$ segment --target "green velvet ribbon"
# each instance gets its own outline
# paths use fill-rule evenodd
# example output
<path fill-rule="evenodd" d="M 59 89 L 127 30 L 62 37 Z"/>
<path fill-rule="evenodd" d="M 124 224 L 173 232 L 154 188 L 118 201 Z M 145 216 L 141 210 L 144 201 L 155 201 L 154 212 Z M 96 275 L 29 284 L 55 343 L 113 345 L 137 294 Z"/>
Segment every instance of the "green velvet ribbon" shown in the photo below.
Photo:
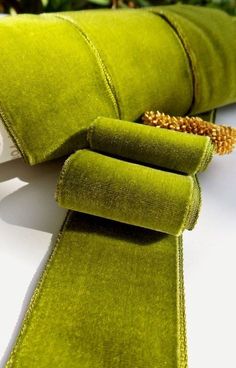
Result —
<path fill-rule="evenodd" d="M 86 129 L 98 115 L 131 121 L 136 121 L 145 110 L 157 110 L 172 114 L 200 113 L 236 101 L 236 42 L 236 23 L 233 17 L 217 10 L 180 5 L 132 10 L 134 9 L 112 11 L 104 10 L 35 15 L 25 15 L 14 17 L 6 17 L 0 22 L 1 45 L 0 66 L 1 64 L 0 85 L 1 116 L 27 162 L 33 164 L 68 154 L 78 149 L 86 146 Z"/>
<path fill-rule="evenodd" d="M 200 205 L 200 191 L 195 174 L 205 169 L 210 161 L 213 151 L 209 138 L 162 130 L 134 123 L 145 110 L 154 109 L 173 114 L 198 113 L 236 100 L 236 43 L 236 22 L 229 16 L 219 11 L 179 5 L 144 9 L 111 11 L 107 10 L 9 17 L 0 21 L 1 47 L 0 63 L 1 67 L 0 84 L 1 117 L 27 162 L 33 164 L 73 153 L 66 161 L 59 177 L 56 196 L 59 205 L 70 209 L 50 258 L 32 298 L 16 343 L 6 368 L 165 368 L 185 368 L 187 364 L 183 278 L 182 233 L 185 229 L 192 229 L 197 219 Z"/>
<path fill-rule="evenodd" d="M 89 147 L 93 150 L 114 155 L 136 161 L 146 163 L 155 167 L 163 168 L 192 175 L 205 170 L 213 154 L 213 147 L 209 138 L 196 135 L 187 135 L 183 133 L 171 131 L 164 129 L 157 129 L 153 130 L 153 127 L 147 126 L 140 124 L 131 124 L 130 122 L 113 119 L 99 117 L 88 127 L 87 139 Z"/>
<path fill-rule="evenodd" d="M 117 120 L 102 117 L 97 119 L 88 130 L 89 149 L 79 150 L 67 159 L 59 177 L 56 196 L 60 206 L 74 211 L 69 213 L 45 271 L 35 292 L 15 347 L 6 367 L 60 367 L 185 367 L 187 363 L 185 335 L 182 241 L 181 235 L 184 229 L 192 229 L 197 219 L 200 206 L 200 193 L 196 177 L 184 171 L 197 171 L 205 167 L 212 157 L 213 147 L 208 137 L 193 136 Z M 176 157 L 175 172 L 171 171 L 173 162 L 167 158 L 169 150 Z M 164 165 L 166 156 L 165 170 L 149 165 L 150 161 Z M 194 158 L 190 168 L 188 161 L 191 151 Z M 139 157 L 140 162 L 126 159 Z M 106 154 L 95 151 L 94 147 L 98 148 Z M 146 146 L 148 136 L 152 142 Z"/>

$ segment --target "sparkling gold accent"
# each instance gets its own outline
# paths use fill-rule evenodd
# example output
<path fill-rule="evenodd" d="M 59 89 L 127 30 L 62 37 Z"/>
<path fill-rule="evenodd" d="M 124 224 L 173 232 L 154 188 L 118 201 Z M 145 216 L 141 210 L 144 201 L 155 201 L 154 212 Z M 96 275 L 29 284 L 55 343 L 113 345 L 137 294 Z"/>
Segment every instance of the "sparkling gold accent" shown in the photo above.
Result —
<path fill-rule="evenodd" d="M 176 131 L 187 133 L 195 134 L 205 136 L 209 136 L 215 147 L 215 151 L 220 155 L 228 154 L 232 152 L 235 147 L 236 143 L 236 129 L 229 126 L 222 125 L 218 125 L 210 122 L 205 121 L 199 117 L 192 117 L 186 116 L 184 117 L 167 115 L 158 111 L 146 111 L 142 117 L 143 122 L 144 124 L 160 128 L 164 128 Z"/>

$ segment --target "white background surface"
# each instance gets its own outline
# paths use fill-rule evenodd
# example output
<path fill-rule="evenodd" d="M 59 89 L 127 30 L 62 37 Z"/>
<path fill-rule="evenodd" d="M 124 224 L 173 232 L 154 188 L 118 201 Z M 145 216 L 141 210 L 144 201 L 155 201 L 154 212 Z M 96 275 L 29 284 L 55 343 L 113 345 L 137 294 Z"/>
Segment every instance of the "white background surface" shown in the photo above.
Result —
<path fill-rule="evenodd" d="M 228 156 L 216 157 L 206 172 L 200 175 L 200 181 L 202 189 L 202 208 L 198 224 L 192 232 L 185 233 L 184 240 L 185 272 L 185 283 L 187 318 L 189 363 L 189 368 L 236 368 L 236 360 L 236 223 L 236 152 Z M 27 166 L 21 159 L 0 165 L 0 362 L 0 368 L 4 367 L 4 363 L 13 343 L 28 302 L 40 273 L 47 258 L 50 247 L 54 242 L 65 215 L 65 211 L 57 207 L 53 198 L 57 176 L 63 163 L 48 163 L 32 167 Z M 231 124 L 236 126 L 236 105 L 219 110 L 217 114 L 217 121 Z"/>

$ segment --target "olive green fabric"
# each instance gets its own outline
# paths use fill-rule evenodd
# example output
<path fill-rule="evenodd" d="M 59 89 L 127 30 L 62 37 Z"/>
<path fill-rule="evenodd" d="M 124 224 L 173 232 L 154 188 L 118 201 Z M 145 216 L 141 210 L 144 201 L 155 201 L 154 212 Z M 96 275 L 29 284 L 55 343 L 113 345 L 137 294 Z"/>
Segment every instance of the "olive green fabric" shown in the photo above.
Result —
<path fill-rule="evenodd" d="M 89 147 L 94 150 L 114 155 L 119 157 L 123 157 L 155 166 L 165 168 L 183 173 L 192 174 L 205 170 L 213 154 L 213 146 L 209 137 L 206 137 L 190 134 L 181 133 L 165 129 L 160 129 L 140 124 L 135 124 L 130 122 L 114 119 L 102 117 L 98 117 L 89 127 L 87 137 Z"/>
<path fill-rule="evenodd" d="M 7 368 L 142 368 L 169 368 L 186 367 L 185 335 L 182 311 L 183 291 L 179 265 L 182 261 L 181 240 L 172 236 L 74 212 L 69 216 L 29 308 L 17 345 L 8 363 Z"/>
<path fill-rule="evenodd" d="M 174 114 L 201 112 L 236 100 L 235 71 L 232 66 L 236 53 L 236 44 L 232 41 L 236 35 L 236 24 L 230 16 L 224 16 L 219 12 L 185 6 L 115 11 L 104 10 L 34 16 L 29 14 L 0 20 L 1 51 L 0 58 L 0 108 L 3 121 L 27 161 L 32 164 L 76 152 L 68 158 L 60 175 L 56 197 L 61 206 L 81 212 L 69 212 L 47 266 L 35 291 L 16 343 L 6 367 L 13 368 L 187 368 L 181 234 L 184 229 L 191 229 L 196 221 L 200 205 L 200 196 L 197 180 L 193 174 L 206 167 L 211 157 L 212 148 L 207 138 L 195 138 L 184 134 L 160 131 L 134 123 L 145 110 L 152 109 Z M 223 58 L 225 75 L 232 77 L 226 88 L 220 68 Z M 222 26 L 225 32 L 224 47 L 221 34 Z M 93 122 L 99 116 L 105 116 L 108 120 L 103 118 Z M 151 147 L 146 147 L 149 138 Z"/>
<path fill-rule="evenodd" d="M 180 235 L 186 228 L 191 229 L 196 222 L 200 205 L 200 195 L 197 179 L 193 176 L 145 166 L 145 154 L 141 163 L 135 163 L 93 151 L 88 149 L 79 150 L 67 159 L 59 177 L 56 195 L 58 203 L 65 208 L 79 212 L 69 212 L 54 250 L 33 297 L 14 349 L 7 364 L 7 368 L 45 368 L 49 366 L 53 368 L 115 368 L 152 367 L 186 368 L 187 364 L 184 299 L 182 244 Z M 116 122 L 100 118 L 92 126 L 109 121 L 111 128 L 119 123 L 119 135 L 126 133 L 127 125 L 132 128 L 128 130 L 126 147 L 128 155 L 135 145 L 136 131 L 133 126 L 139 128 L 138 124 L 122 121 Z M 204 137 L 204 144 L 195 145 L 200 162 L 210 142 Z M 150 130 L 150 138 L 153 142 L 158 129 L 142 126 L 142 130 Z M 179 146 L 182 165 L 186 168 L 186 161 L 190 159 Z M 140 144 L 144 145 L 146 138 L 145 133 L 137 139 L 137 151 Z M 180 134 L 183 147 L 190 137 L 185 134 Z M 100 140 L 100 147 L 102 151 L 109 149 L 104 140 L 104 150 Z M 172 145 L 172 141 L 166 142 L 166 153 Z M 89 128 L 88 133 L 90 143 L 92 134 Z"/>
<path fill-rule="evenodd" d="M 0 57 L 0 109 L 2 118 L 24 157 L 29 163 L 33 164 L 68 154 L 86 146 L 86 129 L 97 116 L 135 121 L 145 110 L 158 110 L 172 114 L 199 113 L 214 107 L 236 101 L 236 42 L 236 24 L 230 16 L 216 10 L 211 10 L 188 6 L 176 6 L 139 9 L 124 9 L 115 11 L 103 10 L 6 17 L 0 21 L 1 52 Z"/>
<path fill-rule="evenodd" d="M 180 5 L 174 7 L 172 6 L 159 8 L 157 7 L 152 8 L 153 12 L 163 16 L 171 25 L 178 34 L 183 43 L 190 62 L 193 75 L 194 93 L 193 104 L 191 108 L 191 113 L 195 113 L 204 112 L 210 109 L 235 102 L 236 70 L 235 66 L 236 64 L 236 28 L 235 17 L 230 17 L 222 11 L 203 8 L 197 8 L 194 6 L 186 6 Z"/>
<path fill-rule="evenodd" d="M 154 230 L 173 235 L 180 235 L 184 229 L 193 227 L 198 213 L 200 198 L 197 184 L 194 177 L 171 173 L 124 161 L 84 149 L 75 153 L 69 157 L 64 166 L 59 182 L 57 193 L 57 201 L 63 207 L 82 212 Z"/>

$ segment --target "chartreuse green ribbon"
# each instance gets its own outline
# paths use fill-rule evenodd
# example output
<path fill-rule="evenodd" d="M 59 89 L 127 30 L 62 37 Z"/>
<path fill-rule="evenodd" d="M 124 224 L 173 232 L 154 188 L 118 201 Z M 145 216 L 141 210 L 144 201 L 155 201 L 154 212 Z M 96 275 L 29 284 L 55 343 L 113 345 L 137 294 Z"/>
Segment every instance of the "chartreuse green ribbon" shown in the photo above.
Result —
<path fill-rule="evenodd" d="M 199 113 L 236 101 L 236 23 L 235 18 L 217 10 L 182 5 L 141 9 L 82 11 L 75 12 L 35 15 L 24 15 L 13 17 L 4 17 L 0 23 L 1 46 L 0 65 L 0 87 L 1 114 L 9 131 L 15 140 L 22 154 L 29 163 L 33 164 L 65 155 L 86 146 L 86 129 L 97 116 L 135 121 L 147 110 L 157 110 L 174 115 L 183 115 L 187 113 Z"/>
<path fill-rule="evenodd" d="M 205 169 L 211 160 L 213 149 L 209 138 L 162 130 L 134 123 L 145 110 L 158 110 L 172 114 L 200 113 L 215 107 L 236 101 L 236 22 L 233 18 L 219 11 L 180 5 L 133 10 L 105 10 L 9 17 L 0 21 L 1 48 L 0 61 L 0 85 L 1 117 L 26 161 L 33 164 L 73 153 L 66 161 L 59 178 L 56 195 L 59 205 L 70 209 L 50 258 L 32 298 L 16 343 L 7 363 L 6 368 L 183 368 L 187 366 L 181 233 L 186 229 L 192 229 L 197 219 L 200 205 L 200 191 L 195 174 Z"/>
<path fill-rule="evenodd" d="M 213 148 L 209 138 L 162 130 L 138 124 L 106 118 L 98 118 L 87 131 L 90 148 L 79 150 L 67 159 L 59 177 L 56 196 L 59 205 L 72 210 L 68 215 L 51 257 L 33 297 L 21 331 L 7 367 L 157 367 L 185 367 L 187 363 L 185 335 L 182 247 L 181 235 L 184 229 L 192 229 L 196 221 L 200 205 L 200 193 L 196 178 L 190 174 L 206 167 L 212 155 Z M 171 172 L 173 161 L 163 169 L 154 166 L 163 164 L 169 152 L 175 163 L 175 172 Z M 193 158 L 192 164 L 188 163 L 190 154 Z M 148 138 L 152 144 L 146 146 Z"/>

